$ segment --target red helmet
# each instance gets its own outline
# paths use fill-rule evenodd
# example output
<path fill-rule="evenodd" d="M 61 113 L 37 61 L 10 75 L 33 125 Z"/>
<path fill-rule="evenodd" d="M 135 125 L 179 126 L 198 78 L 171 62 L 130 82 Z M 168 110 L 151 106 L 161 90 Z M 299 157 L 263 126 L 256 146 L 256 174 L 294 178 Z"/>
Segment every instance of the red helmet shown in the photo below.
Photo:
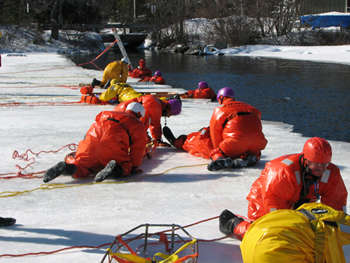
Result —
<path fill-rule="evenodd" d="M 304 158 L 312 162 L 319 163 L 331 163 L 332 151 L 330 144 L 324 139 L 319 137 L 314 137 L 312 138 L 307 140 L 304 146 L 303 150 Z"/>
<path fill-rule="evenodd" d="M 198 87 L 200 89 L 204 89 L 208 88 L 208 83 L 204 81 L 200 81 L 202 82 L 199 82 Z"/>
<path fill-rule="evenodd" d="M 144 59 L 140 59 L 139 61 L 139 65 L 142 67 L 145 67 L 145 60 Z"/>

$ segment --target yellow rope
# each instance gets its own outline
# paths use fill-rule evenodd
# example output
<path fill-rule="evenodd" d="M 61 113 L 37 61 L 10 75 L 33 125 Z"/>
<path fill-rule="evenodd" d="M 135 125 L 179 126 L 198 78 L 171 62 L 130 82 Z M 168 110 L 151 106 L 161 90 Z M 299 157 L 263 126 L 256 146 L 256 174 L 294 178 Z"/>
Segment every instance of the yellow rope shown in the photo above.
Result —
<path fill-rule="evenodd" d="M 195 165 L 188 165 L 175 167 L 168 169 L 163 172 L 156 174 L 146 174 L 142 176 L 136 178 L 132 178 L 127 180 L 122 181 L 104 182 L 92 183 L 76 184 L 72 185 L 60 184 L 43 184 L 39 187 L 31 190 L 17 191 L 7 191 L 0 193 L 0 198 L 12 197 L 15 196 L 32 192 L 38 190 L 51 190 L 59 188 L 68 188 L 82 186 L 98 184 L 118 184 L 127 183 L 139 180 L 144 178 L 157 176 L 162 175 L 172 170 L 190 167 L 200 166 L 205 165 L 209 165 L 207 164 L 197 164 Z"/>

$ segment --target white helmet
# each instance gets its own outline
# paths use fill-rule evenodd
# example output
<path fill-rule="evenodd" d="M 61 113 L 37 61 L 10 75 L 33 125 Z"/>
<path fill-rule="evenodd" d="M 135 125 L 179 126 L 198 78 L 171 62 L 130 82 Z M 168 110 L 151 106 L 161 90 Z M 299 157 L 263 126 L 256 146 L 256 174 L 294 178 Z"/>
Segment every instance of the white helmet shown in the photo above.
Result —
<path fill-rule="evenodd" d="M 123 62 L 127 64 L 129 64 L 129 62 L 128 58 L 124 57 L 120 60 Z"/>
<path fill-rule="evenodd" d="M 136 113 L 140 113 L 143 118 L 145 115 L 145 110 L 143 106 L 139 103 L 135 102 L 130 103 L 128 106 L 127 105 L 126 111 L 130 110 Z"/>

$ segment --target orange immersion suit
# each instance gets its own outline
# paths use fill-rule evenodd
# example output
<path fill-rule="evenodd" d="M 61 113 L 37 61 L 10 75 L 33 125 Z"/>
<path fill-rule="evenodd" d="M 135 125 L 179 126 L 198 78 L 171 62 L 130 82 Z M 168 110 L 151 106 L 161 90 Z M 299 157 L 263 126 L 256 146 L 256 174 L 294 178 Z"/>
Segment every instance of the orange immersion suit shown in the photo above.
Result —
<path fill-rule="evenodd" d="M 147 140 L 145 127 L 141 121 L 132 115 L 125 112 L 103 111 L 96 116 L 95 123 L 92 124 L 86 135 L 84 140 L 80 141 L 78 147 L 75 157 L 69 156 L 65 161 L 74 165 L 78 168 L 73 177 L 78 178 L 86 177 L 93 173 L 102 169 L 107 165 L 109 161 L 114 160 L 123 168 L 123 176 L 129 175 L 132 169 L 138 168 L 141 164 L 142 159 Z"/>
<path fill-rule="evenodd" d="M 150 78 L 149 77 L 143 78 L 145 79 L 141 82 L 155 82 L 155 84 L 163 84 L 164 86 L 165 82 L 165 79 L 163 77 L 159 76 L 155 77 L 157 76 L 154 76 Z"/>
<path fill-rule="evenodd" d="M 248 155 L 254 155 L 260 160 L 261 151 L 266 147 L 267 142 L 262 131 L 261 116 L 261 112 L 254 107 L 247 104 L 228 97 L 224 99 L 223 104 L 215 108 L 210 122 L 209 131 L 207 127 L 200 131 L 189 134 L 183 145 L 183 149 L 194 155 L 209 159 L 210 158 L 215 161 L 218 157 L 222 156 L 229 157 L 233 159 L 244 157 Z"/>
<path fill-rule="evenodd" d="M 148 68 L 139 66 L 139 67 L 133 70 L 134 71 L 129 71 L 128 75 L 131 77 L 136 78 L 141 78 L 142 80 L 146 78 L 147 77 L 152 77 L 152 71 L 149 69 Z"/>
<path fill-rule="evenodd" d="M 255 220 L 270 212 L 281 209 L 293 209 L 293 205 L 300 200 L 300 193 L 304 184 L 301 169 L 299 162 L 300 154 L 285 155 L 275 159 L 267 163 L 259 178 L 253 184 L 247 198 L 249 202 L 248 207 L 248 216 L 250 220 Z M 322 203 L 340 211 L 346 211 L 347 197 L 348 193 L 342 178 L 338 167 L 330 163 L 319 180 L 318 184 L 311 185 L 305 198 L 313 202 L 317 202 L 316 191 L 317 190 Z M 250 225 L 247 221 L 243 221 L 234 228 L 235 234 L 244 234 Z"/>
<path fill-rule="evenodd" d="M 103 74 L 103 76 L 101 82 L 101 86 L 104 86 L 110 78 L 111 79 L 115 79 L 119 82 L 126 83 L 128 72 L 127 64 L 121 61 L 116 61 L 109 63 L 105 68 Z"/>
<path fill-rule="evenodd" d="M 189 90 L 187 93 L 188 93 L 187 97 L 201 99 L 211 99 L 213 102 L 216 98 L 216 95 L 213 89 L 209 87 L 204 89 Z"/>
<path fill-rule="evenodd" d="M 145 117 L 141 117 L 140 119 L 144 124 L 147 131 L 149 127 L 152 138 L 156 140 L 161 140 L 162 134 L 161 124 L 162 110 L 166 107 L 166 103 L 157 98 L 152 95 L 146 95 L 118 104 L 112 111 L 124 111 L 131 102 L 140 102 L 145 109 Z"/>

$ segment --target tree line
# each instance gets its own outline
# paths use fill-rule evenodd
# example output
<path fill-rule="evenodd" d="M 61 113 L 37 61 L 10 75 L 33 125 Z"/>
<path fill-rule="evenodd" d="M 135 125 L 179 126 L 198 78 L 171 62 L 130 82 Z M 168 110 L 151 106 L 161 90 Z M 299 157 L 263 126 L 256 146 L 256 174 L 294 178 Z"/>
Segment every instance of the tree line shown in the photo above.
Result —
<path fill-rule="evenodd" d="M 233 46 L 258 43 L 259 39 L 268 37 L 277 39 L 282 36 L 289 37 L 291 32 L 298 27 L 298 22 L 303 5 L 311 0 L 2 0 L 0 4 L 0 25 L 14 24 L 19 25 L 26 25 L 34 23 L 49 24 L 55 29 L 57 34 L 60 27 L 65 24 L 104 24 L 111 22 L 145 24 L 153 27 L 153 36 L 163 47 L 173 43 L 190 44 L 197 40 L 195 36 L 188 33 L 184 25 L 185 21 L 194 18 L 207 18 L 210 23 L 203 28 L 207 43 L 224 42 Z"/>

